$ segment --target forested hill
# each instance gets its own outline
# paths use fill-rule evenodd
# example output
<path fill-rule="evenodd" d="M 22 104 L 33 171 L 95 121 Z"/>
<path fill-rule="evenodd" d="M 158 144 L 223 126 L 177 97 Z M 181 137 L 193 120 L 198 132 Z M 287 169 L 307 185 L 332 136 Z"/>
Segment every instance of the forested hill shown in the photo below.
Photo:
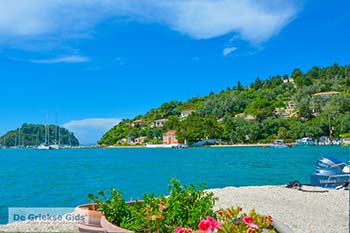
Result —
<path fill-rule="evenodd" d="M 45 143 L 45 126 L 40 124 L 23 124 L 20 128 L 10 131 L 0 137 L 0 145 L 8 147 L 19 146 L 36 146 Z M 47 144 L 56 144 L 71 146 L 79 146 L 79 140 L 75 137 L 73 133 L 62 127 L 59 127 L 55 125 L 48 125 L 48 131 L 49 139 Z"/>
<path fill-rule="evenodd" d="M 277 138 L 281 138 L 290 141 L 306 136 L 310 136 L 317 139 L 322 136 L 327 136 L 333 138 L 342 137 L 348 137 L 350 132 L 350 65 L 342 66 L 335 64 L 333 66 L 322 68 L 315 66 L 304 74 L 300 69 L 296 69 L 289 75 L 277 75 L 265 80 L 258 78 L 248 86 L 244 86 L 239 81 L 235 87 L 229 87 L 217 94 L 212 93 L 208 96 L 199 98 L 193 98 L 185 102 L 173 101 L 162 105 L 158 108 L 152 109 L 143 116 L 138 116 L 133 119 L 126 119 L 111 129 L 100 139 L 99 144 L 103 145 L 155 143 L 162 143 L 162 135 L 169 130 L 176 130 L 177 138 L 192 143 L 205 138 L 220 139 L 225 143 L 244 143 L 269 142 Z"/>

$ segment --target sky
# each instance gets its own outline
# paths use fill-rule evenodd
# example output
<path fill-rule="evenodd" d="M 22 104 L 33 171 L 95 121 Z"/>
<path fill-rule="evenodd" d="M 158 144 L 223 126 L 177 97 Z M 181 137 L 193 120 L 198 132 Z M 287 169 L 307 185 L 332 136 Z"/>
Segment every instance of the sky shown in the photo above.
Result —
<path fill-rule="evenodd" d="M 274 75 L 290 74 L 296 68 L 306 71 L 316 65 L 322 67 L 334 64 L 346 65 L 350 63 L 350 13 L 350 2 L 346 0 L 323 1 L 309 0 L 176 0 L 171 1 L 155 0 L 21 0 L 1 0 L 0 10 L 0 135 L 27 123 L 45 123 L 47 113 L 51 124 L 56 122 L 74 132 L 82 144 L 94 144 L 106 131 L 125 118 L 132 118 L 171 100 L 185 101 L 189 98 L 208 95 L 236 85 L 238 81 L 247 86 L 258 77 L 265 80 Z"/>

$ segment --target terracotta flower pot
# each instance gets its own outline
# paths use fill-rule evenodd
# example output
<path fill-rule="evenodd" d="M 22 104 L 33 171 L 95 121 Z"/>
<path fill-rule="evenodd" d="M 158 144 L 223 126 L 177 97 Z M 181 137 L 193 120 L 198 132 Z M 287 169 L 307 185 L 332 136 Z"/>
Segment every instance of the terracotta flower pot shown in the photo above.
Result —
<path fill-rule="evenodd" d="M 82 217 L 83 221 L 79 222 L 76 223 L 76 225 L 79 229 L 80 232 L 102 232 L 104 231 L 100 224 L 102 215 L 101 211 L 98 211 L 98 206 L 96 203 L 87 204 L 79 205 L 79 206 L 75 208 L 74 213 L 75 217 L 80 215 Z"/>

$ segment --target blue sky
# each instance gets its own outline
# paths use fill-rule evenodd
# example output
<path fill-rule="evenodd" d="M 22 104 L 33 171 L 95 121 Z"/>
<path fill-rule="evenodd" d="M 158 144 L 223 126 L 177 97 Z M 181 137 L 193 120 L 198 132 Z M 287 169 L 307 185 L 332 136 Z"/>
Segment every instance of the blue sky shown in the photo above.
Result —
<path fill-rule="evenodd" d="M 166 101 L 175 100 L 184 101 L 191 97 L 208 95 L 211 91 L 217 92 L 236 85 L 238 80 L 247 85 L 259 77 L 266 80 L 270 75 L 291 73 L 297 67 L 305 71 L 315 65 L 323 67 L 337 62 L 341 65 L 349 64 L 350 58 L 349 40 L 350 36 L 350 2 L 346 0 L 325 1 L 301 0 L 235 0 L 168 1 L 154 0 L 102 0 L 98 1 L 80 0 L 61 1 L 31 0 L 26 1 L 2 0 L 0 11 L 0 135 L 25 123 L 45 123 L 46 113 L 49 113 L 49 122 L 54 124 L 56 112 L 59 116 L 59 124 L 73 130 L 83 144 L 95 143 L 102 134 L 123 118 L 130 118 L 142 114 Z"/>

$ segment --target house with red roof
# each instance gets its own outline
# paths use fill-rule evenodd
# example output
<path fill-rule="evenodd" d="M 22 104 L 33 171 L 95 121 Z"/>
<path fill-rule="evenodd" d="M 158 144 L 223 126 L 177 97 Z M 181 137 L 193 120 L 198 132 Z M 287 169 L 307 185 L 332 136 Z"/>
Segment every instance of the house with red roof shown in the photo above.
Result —
<path fill-rule="evenodd" d="M 176 133 L 178 131 L 174 130 L 170 130 L 166 132 L 163 135 L 163 144 L 167 145 L 176 144 L 180 144 L 183 143 L 179 140 L 178 139 Z"/>
<path fill-rule="evenodd" d="M 194 111 L 195 113 L 195 110 L 189 109 L 187 110 L 183 110 L 181 113 L 181 118 L 183 119 L 187 117 L 193 113 Z"/>

